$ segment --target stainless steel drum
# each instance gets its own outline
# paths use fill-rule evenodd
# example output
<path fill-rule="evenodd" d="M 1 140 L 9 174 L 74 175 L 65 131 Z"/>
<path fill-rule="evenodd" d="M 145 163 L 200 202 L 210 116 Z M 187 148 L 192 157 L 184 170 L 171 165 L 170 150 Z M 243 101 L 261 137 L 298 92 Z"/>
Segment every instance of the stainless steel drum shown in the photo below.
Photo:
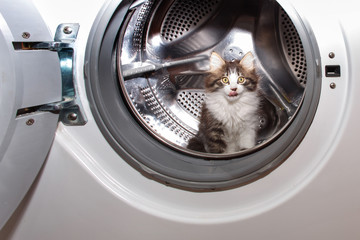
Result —
<path fill-rule="evenodd" d="M 261 93 L 263 97 L 258 127 L 259 132 L 257 148 L 237 153 L 241 155 L 257 149 L 276 138 L 290 124 L 302 102 L 306 85 L 306 59 L 302 43 L 296 29 L 287 14 L 279 5 L 269 1 L 244 2 L 240 1 L 200 0 L 186 0 L 160 1 L 150 0 L 132 12 L 118 43 L 118 74 L 123 93 L 134 114 L 145 129 L 161 142 L 181 151 L 193 154 L 204 154 L 189 151 L 186 147 L 188 140 L 197 133 L 202 103 L 204 99 L 203 80 L 205 72 L 208 68 L 208 60 L 212 50 L 221 53 L 226 60 L 240 59 L 246 52 L 251 51 L 256 54 L 259 73 L 262 77 L 261 82 Z"/>
<path fill-rule="evenodd" d="M 320 96 L 321 82 L 319 72 L 320 60 L 316 43 L 312 37 L 311 31 L 291 6 L 282 5 L 273 0 L 132 0 L 121 0 L 112 2 L 100 15 L 89 39 L 85 61 L 85 69 L 87 92 L 93 115 L 103 135 L 122 158 L 145 176 L 168 185 L 194 191 L 207 191 L 228 189 L 255 181 L 273 170 L 289 157 L 302 140 L 312 122 Z M 258 120 L 258 132 L 257 145 L 253 148 L 230 154 L 214 154 L 192 151 L 186 148 L 189 139 L 197 133 L 202 104 L 205 96 L 203 82 L 209 67 L 209 56 L 214 50 L 229 61 L 242 58 L 249 51 L 253 52 L 261 79 L 260 87 L 261 103 Z"/>

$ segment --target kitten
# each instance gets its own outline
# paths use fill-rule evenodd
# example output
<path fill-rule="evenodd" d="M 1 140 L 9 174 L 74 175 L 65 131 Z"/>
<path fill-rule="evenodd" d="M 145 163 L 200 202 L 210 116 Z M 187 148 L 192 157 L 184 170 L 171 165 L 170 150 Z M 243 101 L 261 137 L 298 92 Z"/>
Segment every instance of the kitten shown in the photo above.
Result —
<path fill-rule="evenodd" d="M 259 77 L 256 72 L 254 56 L 250 51 L 239 61 L 227 62 L 220 57 L 217 53 L 213 52 L 210 58 L 210 69 L 209 73 L 205 79 L 205 89 L 206 97 L 202 107 L 199 128 L 197 135 L 190 140 L 187 147 L 192 150 L 211 153 L 233 153 L 242 150 L 251 148 L 255 146 L 256 142 L 258 119 L 258 112 L 260 100 L 257 90 L 258 89 Z"/>

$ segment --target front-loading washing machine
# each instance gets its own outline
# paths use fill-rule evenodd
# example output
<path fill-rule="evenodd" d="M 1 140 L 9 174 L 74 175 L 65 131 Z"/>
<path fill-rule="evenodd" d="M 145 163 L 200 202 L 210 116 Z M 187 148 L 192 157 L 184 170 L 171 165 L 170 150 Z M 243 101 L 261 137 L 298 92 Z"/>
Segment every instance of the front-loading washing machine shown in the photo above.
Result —
<path fill-rule="evenodd" d="M 360 219 L 360 193 L 356 186 L 360 179 L 357 169 L 360 165 L 356 140 L 360 130 L 358 126 L 357 96 L 360 91 L 357 72 L 360 32 L 356 25 L 356 2 L 349 0 L 341 3 L 333 1 L 264 0 L 242 1 L 200 0 L 131 0 L 83 1 L 4 0 L 0 4 L 1 91 L 0 172 L 0 239 L 295 239 L 359 239 L 358 223 Z M 261 77 L 259 91 L 261 102 L 258 112 L 256 144 L 250 148 L 222 154 L 190 150 L 186 145 L 197 134 L 202 105 L 206 98 L 204 80 L 209 69 L 209 58 L 213 51 L 229 62 L 239 61 L 250 51 L 255 57 L 257 72 Z"/>

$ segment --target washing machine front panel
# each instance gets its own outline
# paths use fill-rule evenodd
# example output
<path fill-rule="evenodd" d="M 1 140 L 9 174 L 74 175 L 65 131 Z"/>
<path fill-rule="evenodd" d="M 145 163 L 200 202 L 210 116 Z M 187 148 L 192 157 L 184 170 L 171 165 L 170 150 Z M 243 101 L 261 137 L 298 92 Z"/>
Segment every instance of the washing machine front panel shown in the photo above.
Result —
<path fill-rule="evenodd" d="M 309 54 L 315 54 L 311 64 L 317 77 L 315 81 L 321 82 L 321 97 L 319 103 L 319 108 L 313 107 L 317 110 L 311 125 L 298 144 L 296 149 L 286 156 L 287 160 L 282 165 L 265 177 L 242 187 L 217 193 L 197 194 L 189 193 L 166 187 L 146 179 L 136 178 L 136 171 L 124 168 L 124 163 L 116 163 L 116 154 L 111 157 L 107 155 L 109 162 L 103 158 L 100 162 L 104 162 L 105 169 L 101 168 L 102 164 L 90 167 L 92 172 L 98 172 L 100 176 L 104 172 L 111 174 L 110 182 L 107 173 L 101 178 L 101 182 L 108 182 L 113 192 L 126 198 L 131 205 L 153 215 L 172 220 L 194 223 L 202 223 L 225 222 L 245 219 L 250 216 L 256 216 L 280 205 L 296 195 L 303 188 L 310 184 L 330 157 L 328 153 L 341 127 L 342 115 L 346 106 L 349 76 L 347 72 L 348 60 L 348 52 L 344 42 L 344 36 L 337 20 L 330 20 L 331 24 L 325 29 L 317 19 L 319 15 L 313 11 L 292 6 L 297 2 L 279 1 L 289 15 L 300 17 L 301 21 L 294 20 L 295 25 L 305 27 L 309 41 L 304 41 L 305 48 L 311 49 Z M 124 141 L 140 132 L 142 137 L 134 137 L 138 143 L 131 146 L 131 151 L 140 155 L 140 159 L 152 156 L 160 158 L 158 152 L 164 149 L 172 151 L 160 144 L 155 147 L 150 155 L 144 155 L 142 152 L 146 143 L 152 141 L 149 136 L 138 128 L 136 130 L 124 128 L 116 130 Z M 341 65 L 341 77 L 326 77 L 325 65 Z M 130 162 L 137 159 L 127 157 L 125 144 L 120 149 L 116 143 L 109 141 L 119 155 L 133 166 Z M 127 122 L 139 126 L 133 117 L 128 115 L 129 111 L 121 112 L 125 118 L 115 118 L 121 122 Z M 145 165 L 135 166 L 135 169 L 146 172 L 145 176 L 152 179 L 154 171 Z M 103 22 L 98 18 L 94 28 L 104 36 L 104 28 L 97 27 L 106 25 L 109 20 Z M 96 61 L 99 48 L 88 48 L 88 54 L 93 54 L 94 58 L 84 58 L 86 60 Z M 104 108 L 99 110 L 105 115 L 110 114 L 106 104 L 99 104 Z M 110 8 L 106 8 L 105 14 L 100 15 L 110 18 L 113 14 Z M 92 72 L 96 68 L 86 68 L 87 77 L 93 77 Z M 104 124 L 99 126 L 104 136 L 109 133 Z M 112 45 L 114 38 L 109 37 L 106 43 Z M 96 120 L 103 120 L 92 109 Z M 107 97 L 112 100 L 122 95 L 112 95 Z M 98 107 L 91 99 L 90 103 L 94 109 Z M 298 30 L 303 37 L 304 30 L 299 26 Z M 331 58 L 330 52 L 336 53 L 337 58 Z M 111 65 L 108 61 L 107 64 L 94 65 L 102 67 Z M 132 133 L 125 136 L 120 134 L 128 131 Z M 100 155 L 95 151 L 91 151 L 91 155 Z M 118 18 L 115 22 L 119 23 L 124 18 Z M 162 158 L 163 162 L 174 158 Z M 112 7 L 117 6 L 121 2 L 113 3 Z M 328 19 L 325 11 L 321 16 Z M 89 84 L 87 91 L 95 86 Z M 110 94 L 112 87 L 105 89 Z M 226 172 L 223 167 L 216 170 Z M 317 45 L 317 39 L 321 40 L 321 44 Z M 335 82 L 337 87 L 333 88 L 332 82 Z M 204 165 L 213 163 L 202 161 Z M 114 181 L 113 177 L 118 177 L 118 182 Z M 96 35 L 100 42 L 101 35 Z M 287 141 L 280 143 L 287 146 Z M 118 27 L 111 28 L 117 32 Z M 111 52 L 116 54 L 116 48 Z M 327 118 L 332 113 L 333 118 Z M 194 190 L 198 185 L 192 185 Z M 299 13 L 295 9 L 303 10 Z M 116 76 L 112 76 L 116 83 Z M 116 171 L 122 172 L 121 176 Z M 88 92 L 90 97 L 94 95 Z M 95 160 L 89 160 L 89 164 Z M 173 167 L 176 171 L 176 163 Z M 216 171 L 210 172 L 216 175 Z M 138 179 L 135 183 L 132 179 Z M 317 145 L 313 142 L 322 143 Z M 93 46 L 91 42 L 88 46 Z M 115 120 L 112 124 L 117 124 Z M 114 168 L 115 164 L 119 168 Z"/>
<path fill-rule="evenodd" d="M 47 42 L 53 41 L 50 33 L 36 8 L 28 1 L 11 1 L 0 2 L 0 46 L 1 50 L 0 63 L 1 80 L 0 87 L 0 106 L 2 113 L 0 117 L 0 222 L 0 229 L 12 214 L 34 181 L 46 157 L 55 134 L 58 120 L 58 114 L 40 110 L 46 104 L 62 101 L 61 86 L 61 73 L 57 53 L 44 50 L 29 50 L 30 43 Z"/>

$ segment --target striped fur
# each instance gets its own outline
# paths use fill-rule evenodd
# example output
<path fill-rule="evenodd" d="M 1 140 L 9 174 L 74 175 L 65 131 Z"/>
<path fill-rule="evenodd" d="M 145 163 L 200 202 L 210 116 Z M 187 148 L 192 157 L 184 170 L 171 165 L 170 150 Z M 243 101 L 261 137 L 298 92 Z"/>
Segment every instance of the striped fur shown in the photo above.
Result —
<path fill-rule="evenodd" d="M 241 61 L 229 62 L 225 62 L 217 53 L 213 53 L 210 58 L 210 70 L 205 80 L 205 84 L 206 98 L 203 104 L 200 120 L 199 129 L 197 135 L 189 141 L 188 148 L 196 151 L 214 153 L 231 153 L 254 147 L 256 143 L 256 130 L 258 122 L 258 110 L 260 102 L 257 90 L 258 88 L 259 77 L 256 73 L 254 58 L 250 52 L 245 55 Z"/>

